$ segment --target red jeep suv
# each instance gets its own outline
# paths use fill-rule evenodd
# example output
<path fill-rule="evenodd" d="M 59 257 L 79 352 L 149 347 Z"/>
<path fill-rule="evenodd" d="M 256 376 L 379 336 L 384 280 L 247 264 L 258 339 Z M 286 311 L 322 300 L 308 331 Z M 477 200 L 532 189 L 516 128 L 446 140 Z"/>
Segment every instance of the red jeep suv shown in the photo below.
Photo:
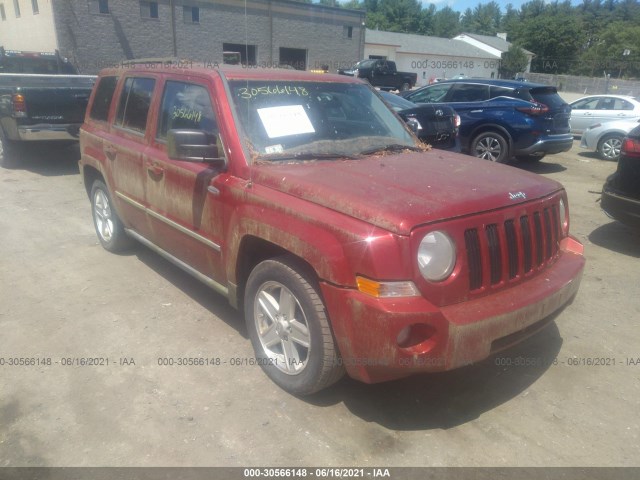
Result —
<path fill-rule="evenodd" d="M 419 372 L 448 370 L 476 362 L 516 342 L 550 322 L 550 315 L 572 300 L 577 291 L 584 267 L 583 246 L 569 235 L 569 212 L 566 192 L 560 184 L 537 175 L 449 152 L 428 150 L 370 86 L 352 77 L 279 70 L 228 67 L 215 70 L 158 65 L 103 70 L 94 88 L 81 132 L 81 168 L 99 241 L 109 252 L 126 248 L 136 239 L 227 297 L 232 305 L 243 309 L 257 362 L 272 380 L 288 391 L 302 396 L 330 386 L 345 373 L 364 382 L 386 381 Z"/>

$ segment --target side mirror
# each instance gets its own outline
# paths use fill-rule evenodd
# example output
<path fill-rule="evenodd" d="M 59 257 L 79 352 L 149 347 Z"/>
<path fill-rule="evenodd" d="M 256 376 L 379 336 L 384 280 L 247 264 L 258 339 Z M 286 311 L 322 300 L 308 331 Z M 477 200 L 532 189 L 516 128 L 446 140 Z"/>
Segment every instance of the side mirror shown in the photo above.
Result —
<path fill-rule="evenodd" d="M 226 158 L 219 134 L 210 134 L 201 130 L 171 129 L 167 135 L 167 154 L 170 159 L 195 162 L 214 162 L 226 165 Z"/>

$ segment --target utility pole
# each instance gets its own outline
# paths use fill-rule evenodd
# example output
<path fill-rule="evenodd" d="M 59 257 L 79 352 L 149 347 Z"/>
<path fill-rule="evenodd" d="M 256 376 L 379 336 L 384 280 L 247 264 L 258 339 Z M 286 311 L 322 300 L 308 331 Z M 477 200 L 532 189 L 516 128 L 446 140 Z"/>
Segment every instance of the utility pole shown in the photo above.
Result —
<path fill-rule="evenodd" d="M 172 42 L 173 58 L 177 58 L 178 54 L 177 53 L 177 49 L 176 26 L 176 22 L 175 13 L 174 0 L 169 1 L 171 12 L 171 22 L 172 38 Z"/>

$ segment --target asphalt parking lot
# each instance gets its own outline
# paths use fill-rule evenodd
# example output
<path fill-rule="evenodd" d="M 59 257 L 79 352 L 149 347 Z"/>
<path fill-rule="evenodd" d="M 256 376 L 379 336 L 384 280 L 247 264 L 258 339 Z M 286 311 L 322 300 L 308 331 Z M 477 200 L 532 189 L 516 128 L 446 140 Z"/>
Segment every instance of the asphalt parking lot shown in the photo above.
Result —
<path fill-rule="evenodd" d="M 26 149 L 20 168 L 0 171 L 0 466 L 542 466 L 640 466 L 640 300 L 637 281 L 640 270 L 640 235 L 606 217 L 596 201 L 605 178 L 615 170 L 615 163 L 600 161 L 595 155 L 581 150 L 576 141 L 572 150 L 525 168 L 564 183 L 569 193 L 572 233 L 585 244 L 587 263 L 582 286 L 573 304 L 557 315 L 551 325 L 527 341 L 480 364 L 449 373 L 425 375 L 378 385 L 364 385 L 346 378 L 330 390 L 301 400 L 277 388 L 256 366 L 246 364 L 253 353 L 239 314 L 222 298 L 142 246 L 125 255 L 111 255 L 99 245 L 92 224 L 88 200 L 77 169 L 78 147 Z M 218 358 L 220 366 L 162 366 L 168 358 Z M 95 359 L 96 365 L 78 365 L 76 359 Z M 23 359 L 27 365 L 10 365 L 10 359 Z"/>

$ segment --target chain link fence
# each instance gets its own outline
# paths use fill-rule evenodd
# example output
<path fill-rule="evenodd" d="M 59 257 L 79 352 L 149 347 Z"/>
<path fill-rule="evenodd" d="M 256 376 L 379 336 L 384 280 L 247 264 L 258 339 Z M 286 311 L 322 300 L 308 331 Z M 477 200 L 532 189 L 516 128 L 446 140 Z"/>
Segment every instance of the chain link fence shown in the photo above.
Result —
<path fill-rule="evenodd" d="M 603 94 L 607 93 L 611 94 L 628 95 L 636 97 L 640 97 L 640 81 L 615 79 L 600 77 L 593 77 L 551 74 L 529 73 L 525 73 L 524 76 L 527 80 L 532 82 L 555 86 L 559 92 L 567 92 L 576 93 L 584 95 Z"/>

